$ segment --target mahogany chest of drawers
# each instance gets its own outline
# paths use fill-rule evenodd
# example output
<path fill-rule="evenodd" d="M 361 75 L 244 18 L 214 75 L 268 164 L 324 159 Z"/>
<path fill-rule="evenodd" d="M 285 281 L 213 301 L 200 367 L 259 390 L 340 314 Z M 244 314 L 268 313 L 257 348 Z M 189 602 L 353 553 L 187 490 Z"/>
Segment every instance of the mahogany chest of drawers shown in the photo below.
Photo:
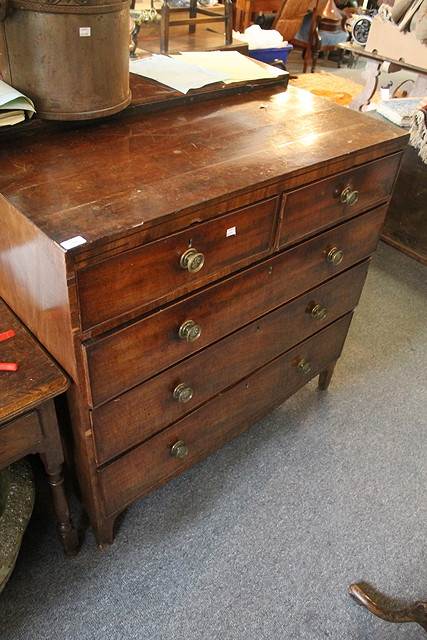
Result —
<path fill-rule="evenodd" d="M 19 138 L 0 151 L 1 280 L 0 293 L 67 371 L 72 381 L 68 397 L 73 437 L 69 455 L 75 465 L 84 503 L 99 545 L 112 542 L 116 516 L 132 503 L 229 441 L 317 375 L 321 388 L 326 388 L 343 345 L 379 235 L 407 139 L 405 132 L 298 90 L 265 87 L 248 94 L 219 97 L 196 104 L 148 114 L 133 112 L 85 127 L 39 132 Z"/>

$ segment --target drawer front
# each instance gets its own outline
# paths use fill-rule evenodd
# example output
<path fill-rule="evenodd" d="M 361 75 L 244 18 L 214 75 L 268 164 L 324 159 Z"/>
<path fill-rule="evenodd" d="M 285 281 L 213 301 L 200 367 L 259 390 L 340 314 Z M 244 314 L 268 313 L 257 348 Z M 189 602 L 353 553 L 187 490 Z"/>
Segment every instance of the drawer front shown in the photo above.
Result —
<path fill-rule="evenodd" d="M 325 370 L 330 362 L 335 361 L 340 355 L 351 318 L 349 314 L 326 328 L 236 385 L 229 389 L 170 427 L 99 471 L 99 478 L 103 496 L 106 516 L 114 514 L 136 499 L 141 497 L 198 461 L 240 433 L 302 386 L 311 378 Z M 171 454 L 173 445 L 181 441 L 188 447 L 188 453 L 182 459 Z M 304 374 L 297 365 L 303 360 L 310 363 L 310 370 Z"/>
<path fill-rule="evenodd" d="M 182 417 L 223 390 L 229 387 L 303 340 L 350 311 L 357 305 L 369 264 L 365 262 L 330 280 L 325 284 L 270 313 L 208 348 L 95 410 L 92 415 L 93 432 L 96 446 L 98 464 L 102 464 L 141 442 Z"/>
<path fill-rule="evenodd" d="M 277 197 L 192 227 L 173 235 L 124 253 L 78 272 L 77 276 L 82 326 L 86 329 L 135 309 L 143 308 L 151 302 L 159 301 L 172 294 L 177 297 L 201 285 L 209 276 L 244 261 L 253 261 L 267 254 L 272 246 L 274 239 Z"/>
<path fill-rule="evenodd" d="M 325 179 L 289 193 L 285 197 L 284 209 L 279 242 L 281 247 L 287 246 L 316 232 L 322 230 L 350 217 L 374 205 L 391 196 L 395 178 L 401 158 L 398 154 Z"/>
<path fill-rule="evenodd" d="M 315 238 L 246 270 L 145 318 L 110 335 L 88 342 L 85 348 L 90 381 L 92 406 L 97 406 L 133 387 L 177 362 L 236 330 L 366 258 L 375 250 L 386 207 L 380 207 L 329 231 Z M 179 330 L 189 319 L 202 328 L 200 335 L 194 342 L 179 338 Z M 338 265 L 328 261 L 327 257 L 333 247 L 343 251 L 343 259 Z"/>
<path fill-rule="evenodd" d="M 40 450 L 42 443 L 42 436 L 38 414 L 33 411 L 8 423 L 0 427 L 0 469 L 23 457 L 30 453 L 34 453 Z"/>

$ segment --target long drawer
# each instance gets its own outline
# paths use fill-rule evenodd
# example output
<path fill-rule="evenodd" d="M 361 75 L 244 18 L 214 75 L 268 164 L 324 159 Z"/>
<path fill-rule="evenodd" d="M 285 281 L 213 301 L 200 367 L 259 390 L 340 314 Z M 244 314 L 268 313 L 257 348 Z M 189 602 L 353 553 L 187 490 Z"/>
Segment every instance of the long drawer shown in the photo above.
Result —
<path fill-rule="evenodd" d="M 191 411 L 217 394 L 303 340 L 350 311 L 357 305 L 368 267 L 367 260 L 295 300 L 279 308 L 229 336 L 93 411 L 92 421 L 98 464 L 102 464 L 146 439 Z"/>
<path fill-rule="evenodd" d="M 93 406 L 99 405 L 131 388 L 175 363 L 212 343 L 364 259 L 375 251 L 386 207 L 380 207 L 297 246 L 189 297 L 182 301 L 161 310 L 109 335 L 87 342 L 85 346 L 91 393 L 89 400 Z M 191 340 L 179 337 L 180 331 L 190 321 L 202 329 L 196 340 Z"/>
<path fill-rule="evenodd" d="M 32 411 L 0 427 L 0 468 L 4 467 L 29 453 L 34 453 L 39 450 L 42 442 L 42 435 L 39 418 L 36 411 Z"/>
<path fill-rule="evenodd" d="M 384 159 L 378 160 L 355 169 L 341 173 L 293 191 L 285 195 L 285 201 L 279 243 L 280 247 L 287 246 L 316 232 L 329 227 L 377 204 L 391 195 L 398 166 L 401 158 L 400 153 Z"/>
<path fill-rule="evenodd" d="M 141 497 L 198 461 L 243 431 L 265 413 L 282 402 L 310 379 L 327 368 L 328 364 L 336 360 L 340 355 L 351 319 L 349 314 L 300 344 L 176 423 L 120 458 L 98 470 L 99 480 L 103 496 L 105 515 L 109 516 L 119 511 L 136 499 Z"/>
<path fill-rule="evenodd" d="M 272 198 L 207 222 L 199 224 L 162 239 L 123 253 L 77 272 L 77 278 L 81 312 L 82 329 L 87 329 L 105 321 L 173 294 L 177 297 L 193 289 L 210 276 L 242 261 L 253 261 L 267 254 L 272 247 L 276 227 L 275 218 L 278 198 Z"/>

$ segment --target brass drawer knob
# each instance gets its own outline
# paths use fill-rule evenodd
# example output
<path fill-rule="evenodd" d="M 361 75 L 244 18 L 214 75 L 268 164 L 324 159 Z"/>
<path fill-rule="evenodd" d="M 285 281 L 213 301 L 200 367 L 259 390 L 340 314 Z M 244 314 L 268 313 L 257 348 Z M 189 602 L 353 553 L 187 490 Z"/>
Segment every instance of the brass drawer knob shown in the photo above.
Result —
<path fill-rule="evenodd" d="M 359 197 L 359 192 L 356 190 L 352 190 L 351 187 L 347 186 L 342 192 L 340 198 L 342 203 L 347 205 L 352 206 L 358 201 Z"/>
<path fill-rule="evenodd" d="M 200 337 L 202 329 L 200 325 L 196 324 L 193 320 L 186 320 L 180 327 L 178 332 L 179 338 L 187 341 L 192 342 L 196 340 Z"/>
<path fill-rule="evenodd" d="M 176 386 L 173 392 L 173 396 L 177 401 L 181 403 L 185 403 L 191 400 L 193 396 L 193 390 L 190 386 L 185 383 L 181 383 Z"/>
<path fill-rule="evenodd" d="M 187 269 L 191 273 L 195 273 L 199 271 L 203 267 L 205 259 L 204 255 L 196 250 L 195 248 L 188 248 L 182 255 L 180 259 L 180 265 L 183 269 Z"/>
<path fill-rule="evenodd" d="M 311 318 L 319 320 L 321 320 L 325 318 L 327 314 L 327 310 L 320 305 L 319 304 L 315 304 L 310 310 L 310 314 Z"/>
<path fill-rule="evenodd" d="M 182 458 L 186 456 L 189 452 L 189 448 L 182 440 L 178 440 L 171 448 L 171 453 L 174 457 L 178 458 Z"/>
<path fill-rule="evenodd" d="M 338 249 L 337 247 L 332 247 L 329 251 L 327 255 L 327 261 L 331 263 L 335 266 L 339 265 L 343 261 L 344 255 L 343 251 Z"/>
<path fill-rule="evenodd" d="M 306 374 L 310 371 L 311 367 L 311 362 L 305 359 L 301 359 L 297 364 L 297 370 L 301 373 Z"/>

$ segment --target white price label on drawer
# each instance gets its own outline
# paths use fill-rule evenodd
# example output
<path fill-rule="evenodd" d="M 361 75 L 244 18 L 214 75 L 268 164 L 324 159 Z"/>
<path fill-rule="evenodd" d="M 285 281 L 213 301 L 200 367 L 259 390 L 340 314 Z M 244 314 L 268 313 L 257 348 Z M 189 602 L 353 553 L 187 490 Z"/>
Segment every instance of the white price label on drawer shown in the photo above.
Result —
<path fill-rule="evenodd" d="M 86 243 L 86 239 L 85 239 L 81 236 L 76 236 L 68 240 L 61 242 L 60 244 L 64 249 L 68 250 L 77 246 L 79 246 Z"/>

